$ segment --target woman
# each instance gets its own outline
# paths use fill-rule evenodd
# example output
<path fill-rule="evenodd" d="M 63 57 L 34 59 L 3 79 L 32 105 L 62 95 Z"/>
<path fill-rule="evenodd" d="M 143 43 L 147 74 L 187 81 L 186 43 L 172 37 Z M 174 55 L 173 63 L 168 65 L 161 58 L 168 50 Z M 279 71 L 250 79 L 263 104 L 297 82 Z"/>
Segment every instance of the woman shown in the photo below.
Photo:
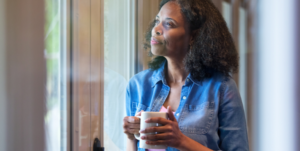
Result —
<path fill-rule="evenodd" d="M 248 151 L 248 145 L 246 123 L 241 99 L 235 83 L 229 74 L 238 68 L 238 56 L 233 41 L 227 28 L 224 20 L 210 0 L 163 0 L 160 6 L 160 10 L 154 22 L 151 27 L 152 31 L 148 35 L 147 42 L 151 41 L 151 53 L 157 57 L 149 64 L 150 68 L 136 75 L 131 79 L 127 88 L 126 106 L 127 112 L 127 117 L 125 117 L 123 126 L 124 132 L 128 137 L 128 146 L 127 150 L 146 150 L 138 148 L 139 143 L 134 137 L 133 133 L 139 133 L 160 132 L 158 134 L 141 138 L 147 140 L 148 145 L 163 144 L 168 146 L 167 151 L 183 150 L 188 151 L 209 151 L 213 150 L 236 151 Z M 139 118 L 133 117 L 143 111 L 161 111 L 167 108 L 169 120 L 158 118 L 150 118 L 145 122 L 161 123 L 161 127 L 150 128 L 143 130 L 139 130 Z"/>

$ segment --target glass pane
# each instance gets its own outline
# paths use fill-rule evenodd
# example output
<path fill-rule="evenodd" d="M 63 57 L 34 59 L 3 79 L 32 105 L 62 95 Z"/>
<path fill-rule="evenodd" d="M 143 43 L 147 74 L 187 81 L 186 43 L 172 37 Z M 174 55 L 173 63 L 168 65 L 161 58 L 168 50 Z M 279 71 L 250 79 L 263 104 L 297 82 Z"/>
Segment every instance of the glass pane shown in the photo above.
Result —
<path fill-rule="evenodd" d="M 66 71 L 65 60 L 66 62 L 65 53 L 66 53 L 64 48 L 65 44 L 65 36 L 64 32 L 66 31 L 63 16 L 65 8 L 60 0 L 45 0 L 46 13 L 45 14 L 46 21 L 45 22 L 45 48 L 44 52 L 47 60 L 47 98 L 46 107 L 47 111 L 45 117 L 46 139 L 46 151 L 65 151 L 67 147 L 66 140 L 66 132 L 67 134 L 66 125 L 67 120 L 66 117 L 66 112 L 67 108 L 66 103 L 66 82 L 65 75 Z"/>
<path fill-rule="evenodd" d="M 122 151 L 126 149 L 126 142 L 127 138 L 123 131 L 122 125 L 124 116 L 126 116 L 125 109 L 125 94 L 127 83 L 129 80 L 135 73 L 148 68 L 147 64 L 150 58 L 145 50 L 143 46 L 145 34 L 152 20 L 154 19 L 158 12 L 158 8 L 160 0 L 145 0 L 136 2 L 132 0 L 104 0 L 104 45 L 105 69 L 104 82 L 104 145 L 106 150 Z"/>
<path fill-rule="evenodd" d="M 125 115 L 125 94 L 127 82 L 130 77 L 130 72 L 134 66 L 131 66 L 130 54 L 133 54 L 134 49 L 130 49 L 131 35 L 129 26 L 130 22 L 130 7 L 134 8 L 131 4 L 130 0 L 105 0 L 104 3 L 104 55 L 105 59 L 104 78 L 104 142 L 105 150 L 109 150 L 118 151 L 125 150 L 125 144 L 126 136 L 124 135 L 122 127 L 123 123 L 123 118 Z"/>

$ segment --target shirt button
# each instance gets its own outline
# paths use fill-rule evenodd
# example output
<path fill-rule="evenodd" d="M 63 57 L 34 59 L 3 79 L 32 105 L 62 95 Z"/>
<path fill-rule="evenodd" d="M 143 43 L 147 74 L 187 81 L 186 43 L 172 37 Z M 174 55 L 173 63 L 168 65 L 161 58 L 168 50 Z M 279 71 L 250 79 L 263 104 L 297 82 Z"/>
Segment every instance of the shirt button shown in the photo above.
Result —
<path fill-rule="evenodd" d="M 183 96 L 183 99 L 186 99 L 186 96 Z"/>
<path fill-rule="evenodd" d="M 176 116 L 179 116 L 179 113 L 177 113 Z"/>
<path fill-rule="evenodd" d="M 187 79 L 187 82 L 189 82 L 189 79 Z"/>

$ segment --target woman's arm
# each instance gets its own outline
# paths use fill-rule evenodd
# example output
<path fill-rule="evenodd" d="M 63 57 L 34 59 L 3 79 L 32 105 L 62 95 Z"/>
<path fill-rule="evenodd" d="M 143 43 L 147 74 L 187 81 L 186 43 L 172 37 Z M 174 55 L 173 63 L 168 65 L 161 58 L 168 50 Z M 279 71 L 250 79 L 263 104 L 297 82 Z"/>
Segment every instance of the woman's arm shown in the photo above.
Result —
<path fill-rule="evenodd" d="M 136 142 L 137 143 L 135 139 L 134 140 L 130 140 L 132 139 L 127 138 L 127 144 L 126 151 L 136 151 L 137 150 L 136 146 Z"/>
<path fill-rule="evenodd" d="M 132 117 L 134 116 L 130 113 L 132 113 L 136 111 L 132 111 L 131 106 L 131 97 L 130 93 L 129 84 L 126 89 L 126 109 L 127 115 L 128 116 L 124 117 L 123 124 L 123 128 L 124 132 L 127 136 L 127 144 L 126 151 L 136 151 L 137 149 L 136 144 L 137 142 L 134 136 L 135 133 L 139 133 L 140 127 L 140 119 L 136 117 Z M 141 114 L 140 112 L 135 115 L 136 116 L 140 116 Z"/>
<path fill-rule="evenodd" d="M 181 140 L 183 140 L 181 144 L 178 148 L 180 151 L 212 151 L 212 150 L 206 147 L 190 138 L 184 135 L 184 138 Z"/>
<path fill-rule="evenodd" d="M 246 121 L 243 106 L 239 92 L 237 87 L 233 80 L 232 79 L 222 83 L 222 90 L 220 96 L 220 102 L 218 115 L 219 125 L 218 132 L 220 140 L 219 145 L 220 149 L 224 150 L 233 151 L 249 151 L 249 150 Z"/>
<path fill-rule="evenodd" d="M 140 119 L 136 117 L 129 116 L 125 116 L 123 122 L 123 128 L 124 132 L 127 136 L 127 146 L 126 151 L 136 151 L 136 140 L 134 134 L 138 134 L 140 129 Z M 141 114 L 141 112 L 137 113 L 137 116 L 140 116 Z"/>

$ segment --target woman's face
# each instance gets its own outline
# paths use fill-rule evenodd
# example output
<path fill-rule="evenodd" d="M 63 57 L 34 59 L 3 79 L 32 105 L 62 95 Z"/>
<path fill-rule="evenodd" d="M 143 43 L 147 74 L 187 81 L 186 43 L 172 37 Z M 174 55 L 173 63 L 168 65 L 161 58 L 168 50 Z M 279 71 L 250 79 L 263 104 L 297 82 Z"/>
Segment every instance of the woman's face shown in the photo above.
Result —
<path fill-rule="evenodd" d="M 173 57 L 177 58 L 178 57 L 184 57 L 188 50 L 188 46 L 191 38 L 190 34 L 189 25 L 184 16 L 181 14 L 180 7 L 177 3 L 173 2 L 167 2 L 161 9 L 156 18 L 156 23 L 153 29 L 152 30 L 151 47 L 151 51 L 153 54 L 158 56 Z"/>

